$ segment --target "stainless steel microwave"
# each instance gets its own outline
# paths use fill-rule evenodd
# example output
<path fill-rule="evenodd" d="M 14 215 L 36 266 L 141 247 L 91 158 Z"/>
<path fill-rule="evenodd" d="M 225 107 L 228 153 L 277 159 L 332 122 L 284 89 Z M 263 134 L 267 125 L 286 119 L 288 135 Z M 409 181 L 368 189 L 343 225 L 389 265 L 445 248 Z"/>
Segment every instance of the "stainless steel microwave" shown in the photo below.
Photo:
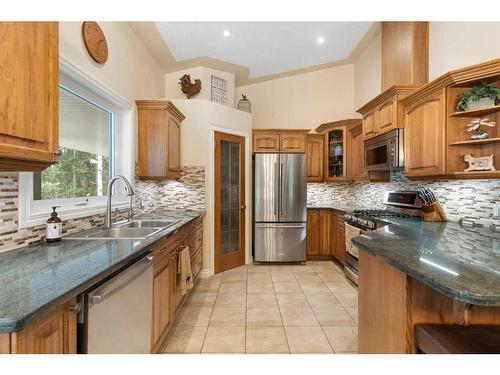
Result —
<path fill-rule="evenodd" d="M 404 129 L 396 129 L 389 132 L 365 141 L 365 165 L 367 171 L 384 170 L 389 170 L 395 168 L 399 168 L 404 166 L 403 137 L 404 133 Z"/>

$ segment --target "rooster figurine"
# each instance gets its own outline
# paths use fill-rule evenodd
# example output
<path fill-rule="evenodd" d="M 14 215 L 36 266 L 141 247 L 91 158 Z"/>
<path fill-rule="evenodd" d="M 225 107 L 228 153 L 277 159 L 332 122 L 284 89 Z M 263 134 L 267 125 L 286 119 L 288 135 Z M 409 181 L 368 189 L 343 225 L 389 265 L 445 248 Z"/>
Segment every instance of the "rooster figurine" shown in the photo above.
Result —
<path fill-rule="evenodd" d="M 188 74 L 184 74 L 180 79 L 178 83 L 181 85 L 181 90 L 187 97 L 189 99 L 199 93 L 201 89 L 201 80 L 199 79 L 195 79 L 194 85 L 191 81 L 190 75 Z"/>

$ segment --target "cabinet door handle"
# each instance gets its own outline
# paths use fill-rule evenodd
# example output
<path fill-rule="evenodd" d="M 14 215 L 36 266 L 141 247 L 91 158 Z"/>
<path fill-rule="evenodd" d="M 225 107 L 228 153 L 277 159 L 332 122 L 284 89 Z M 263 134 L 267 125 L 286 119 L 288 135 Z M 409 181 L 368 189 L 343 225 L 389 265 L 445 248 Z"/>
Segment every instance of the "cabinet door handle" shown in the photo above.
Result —
<path fill-rule="evenodd" d="M 74 313 L 77 314 L 81 311 L 81 304 L 79 303 L 77 303 L 69 307 L 69 310 Z"/>

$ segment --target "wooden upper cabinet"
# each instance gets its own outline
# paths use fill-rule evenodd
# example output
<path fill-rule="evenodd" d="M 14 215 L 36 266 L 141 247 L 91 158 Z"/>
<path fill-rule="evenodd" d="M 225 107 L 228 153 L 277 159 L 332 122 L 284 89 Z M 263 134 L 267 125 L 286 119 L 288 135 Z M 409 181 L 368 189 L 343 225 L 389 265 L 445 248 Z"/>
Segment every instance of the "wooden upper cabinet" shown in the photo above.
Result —
<path fill-rule="evenodd" d="M 365 154 L 363 137 L 362 130 L 362 123 L 360 120 L 359 123 L 349 126 L 347 134 L 347 151 L 349 156 L 348 158 L 347 179 L 350 181 L 355 181 L 368 179 L 365 168 Z"/>
<path fill-rule="evenodd" d="M 253 152 L 279 152 L 280 148 L 280 138 L 279 134 L 265 134 L 267 133 L 262 134 L 253 134 Z"/>
<path fill-rule="evenodd" d="M 363 125 L 362 129 L 363 133 L 363 138 L 368 139 L 366 138 L 370 138 L 376 134 L 376 121 L 377 113 L 378 112 L 374 111 L 372 112 L 367 114 L 363 119 Z"/>
<path fill-rule="evenodd" d="M 428 82 L 428 22 L 382 22 L 382 90 L 385 90 L 394 85 L 413 84 L 424 84 Z"/>
<path fill-rule="evenodd" d="M 395 111 L 397 104 L 392 101 L 389 101 L 380 106 L 378 113 L 377 130 L 382 133 L 395 129 L 397 126 L 397 116 Z"/>
<path fill-rule="evenodd" d="M 164 100 L 137 100 L 136 103 L 138 111 L 138 177 L 141 179 L 179 179 L 181 167 L 180 152 L 180 126 L 185 117 L 170 101 Z"/>
<path fill-rule="evenodd" d="M 305 143 L 306 141 L 306 133 L 310 130 L 302 129 L 255 129 L 253 132 L 253 153 L 277 153 L 281 152 L 286 153 L 305 153 L 306 149 Z"/>
<path fill-rule="evenodd" d="M 280 134 L 280 151 L 290 153 L 305 153 L 305 144 L 306 138 L 305 134 L 299 133 L 300 134 L 288 133 Z"/>
<path fill-rule="evenodd" d="M 77 323 L 74 308 L 76 304 L 76 300 L 71 300 L 43 318 L 34 322 L 19 332 L 11 334 L 15 338 L 11 340 L 11 349 L 12 353 L 25 354 L 76 354 L 76 346 L 77 340 L 76 327 Z"/>
<path fill-rule="evenodd" d="M 410 177 L 421 176 L 429 176 L 444 175 L 446 162 L 445 152 L 446 148 L 445 142 L 446 106 L 446 90 L 442 89 L 436 93 L 421 100 L 409 106 L 405 110 L 405 133 L 404 137 L 405 159 L 405 169 L 406 175 Z"/>
<path fill-rule="evenodd" d="M 422 86 L 420 85 L 400 85 L 396 86 L 392 86 L 356 111 L 363 116 L 363 139 L 366 140 L 385 133 L 395 129 L 404 127 L 404 114 L 402 104 L 398 102 Z"/>
<path fill-rule="evenodd" d="M 324 180 L 332 182 L 346 180 L 347 176 L 346 151 L 347 153 L 346 144 L 346 125 L 343 125 L 327 130 L 325 134 L 325 147 Z"/>
<path fill-rule="evenodd" d="M 0 88 L 0 171 L 39 171 L 58 161 L 56 153 L 58 146 L 58 22 L 0 22 Z"/>
<path fill-rule="evenodd" d="M 323 182 L 324 160 L 324 134 L 308 134 L 306 137 L 306 144 L 307 174 L 307 182 Z"/>

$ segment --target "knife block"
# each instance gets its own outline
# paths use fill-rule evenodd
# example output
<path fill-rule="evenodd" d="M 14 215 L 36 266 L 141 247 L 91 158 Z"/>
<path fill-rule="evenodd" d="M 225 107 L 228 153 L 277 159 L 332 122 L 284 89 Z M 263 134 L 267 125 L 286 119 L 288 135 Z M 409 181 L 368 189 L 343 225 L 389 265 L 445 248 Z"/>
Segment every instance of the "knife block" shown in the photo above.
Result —
<path fill-rule="evenodd" d="M 439 222 L 447 221 L 446 215 L 445 214 L 439 202 L 435 202 L 431 204 L 423 204 L 422 207 L 422 217 L 424 221 Z"/>

